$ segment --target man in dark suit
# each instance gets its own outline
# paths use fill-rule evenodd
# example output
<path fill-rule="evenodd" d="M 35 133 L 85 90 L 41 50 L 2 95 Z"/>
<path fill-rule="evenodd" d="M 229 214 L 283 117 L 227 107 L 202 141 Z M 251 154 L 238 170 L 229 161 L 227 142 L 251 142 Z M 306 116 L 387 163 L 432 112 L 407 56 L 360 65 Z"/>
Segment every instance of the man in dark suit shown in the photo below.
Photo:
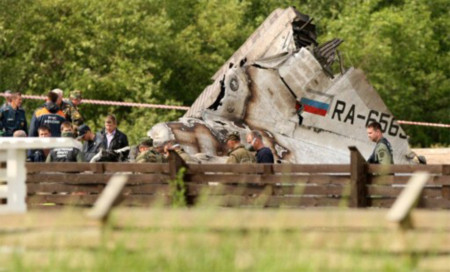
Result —
<path fill-rule="evenodd" d="M 103 130 L 99 134 L 102 144 L 103 150 L 114 153 L 119 154 L 119 161 L 125 161 L 128 156 L 129 150 L 122 150 L 129 146 L 128 139 L 126 135 L 117 128 L 117 121 L 116 117 L 112 114 L 108 114 L 105 119 L 105 126 Z"/>

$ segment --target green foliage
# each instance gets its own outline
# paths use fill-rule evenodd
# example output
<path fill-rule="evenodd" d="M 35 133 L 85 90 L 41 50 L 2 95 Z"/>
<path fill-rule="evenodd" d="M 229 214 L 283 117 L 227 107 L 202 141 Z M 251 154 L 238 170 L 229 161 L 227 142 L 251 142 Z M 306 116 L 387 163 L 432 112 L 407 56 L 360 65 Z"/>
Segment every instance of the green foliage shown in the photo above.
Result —
<path fill-rule="evenodd" d="M 10 89 L 41 96 L 53 88 L 61 87 L 67 94 L 72 89 L 82 89 L 86 98 L 108 100 L 165 104 L 190 105 L 206 86 L 211 83 L 210 78 L 273 10 L 293 5 L 301 12 L 312 16 L 316 24 L 320 43 L 338 36 L 346 41 L 341 47 L 346 65 L 362 68 L 397 119 L 450 123 L 450 84 L 449 80 L 450 64 L 448 31 L 450 24 L 447 0 L 410 0 L 385 1 L 379 0 L 300 0 L 296 1 L 278 0 L 256 1 L 220 0 L 139 0 L 121 1 L 101 0 L 97 1 L 81 0 L 2 0 L 0 4 L 0 89 Z M 82 111 L 94 129 L 100 129 L 103 124 L 102 116 L 113 111 L 121 121 L 119 128 L 127 132 L 132 143 L 144 135 L 149 128 L 157 122 L 175 120 L 184 112 L 90 105 L 81 105 Z M 447 129 L 435 129 L 412 126 L 404 126 L 414 145 L 450 144 L 450 135 Z M 24 101 L 28 116 L 42 102 Z"/>
<path fill-rule="evenodd" d="M 185 207 L 186 207 L 187 203 L 186 202 L 186 186 L 184 182 L 184 173 L 186 172 L 186 168 L 182 167 L 178 171 L 175 179 L 170 181 L 169 182 L 170 189 L 171 191 L 172 203 L 172 207 L 176 208 Z"/>
<path fill-rule="evenodd" d="M 345 42 L 341 48 L 348 62 L 365 71 L 371 83 L 380 94 L 385 102 L 397 119 L 421 121 L 450 123 L 450 116 L 449 101 L 450 94 L 448 42 L 441 42 L 441 37 L 447 35 L 444 31 L 444 25 L 448 23 L 448 15 L 442 12 L 445 8 L 443 2 L 438 4 L 427 1 L 395 1 L 391 3 L 378 0 L 370 1 L 353 1 L 354 5 L 347 5 L 340 14 L 338 20 L 325 20 L 327 32 L 323 38 L 328 39 L 337 36 L 343 38 Z M 428 146 L 434 142 L 450 143 L 450 135 L 446 129 L 435 129 L 411 126 L 403 126 L 411 137 L 412 145 Z"/>

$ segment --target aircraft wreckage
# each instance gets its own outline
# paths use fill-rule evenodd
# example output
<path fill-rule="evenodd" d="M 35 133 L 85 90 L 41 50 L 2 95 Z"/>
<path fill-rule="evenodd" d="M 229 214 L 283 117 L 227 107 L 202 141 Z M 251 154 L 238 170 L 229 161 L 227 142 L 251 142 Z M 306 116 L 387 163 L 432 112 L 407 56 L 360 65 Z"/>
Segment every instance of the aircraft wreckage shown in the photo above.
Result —
<path fill-rule="evenodd" d="M 276 9 L 264 22 L 216 73 L 213 77 L 214 82 L 204 90 L 184 116 L 177 121 L 157 124 L 147 134 L 159 143 L 174 139 L 191 155 L 202 153 L 201 159 L 215 158 L 214 163 L 226 159 L 227 149 L 224 141 L 228 133 L 238 131 L 245 142 L 245 134 L 254 129 L 262 131 L 265 145 L 271 148 L 278 161 L 293 163 L 349 163 L 350 159 L 348 146 L 356 146 L 367 159 L 375 146 L 367 137 L 366 126 L 372 121 L 380 122 L 385 136 L 391 142 L 394 152 L 394 161 L 399 164 L 412 163 L 414 155 L 409 148 L 406 135 L 379 95 L 369 83 L 361 70 L 353 68 L 344 69 L 337 48 L 343 41 L 338 38 L 319 45 L 316 41 L 315 27 L 311 18 L 291 7 L 286 9 Z M 340 73 L 334 75 L 330 65 L 339 63 Z"/>

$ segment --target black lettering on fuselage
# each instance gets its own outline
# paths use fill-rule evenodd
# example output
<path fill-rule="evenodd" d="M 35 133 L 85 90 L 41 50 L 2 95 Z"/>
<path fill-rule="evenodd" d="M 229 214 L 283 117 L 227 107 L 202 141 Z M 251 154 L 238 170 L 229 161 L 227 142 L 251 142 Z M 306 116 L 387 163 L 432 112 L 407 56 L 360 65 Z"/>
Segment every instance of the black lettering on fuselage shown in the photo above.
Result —
<path fill-rule="evenodd" d="M 352 125 L 354 122 L 355 109 L 355 105 L 353 104 L 350 109 L 348 113 L 347 114 L 346 118 L 344 119 L 344 123 L 348 121 L 346 120 L 350 120 Z"/>
<path fill-rule="evenodd" d="M 341 120 L 341 114 L 343 114 L 345 110 L 346 104 L 344 101 L 337 100 L 336 103 L 333 113 L 331 118 L 334 119 L 335 114 L 337 114 L 337 118 L 340 122 Z"/>

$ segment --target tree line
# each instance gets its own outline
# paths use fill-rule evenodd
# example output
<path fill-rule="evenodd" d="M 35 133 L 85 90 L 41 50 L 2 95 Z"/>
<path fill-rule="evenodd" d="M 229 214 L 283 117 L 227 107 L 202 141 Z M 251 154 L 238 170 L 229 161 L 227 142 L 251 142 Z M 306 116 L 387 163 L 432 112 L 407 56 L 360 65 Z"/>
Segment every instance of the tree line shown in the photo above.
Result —
<path fill-rule="evenodd" d="M 8 89 L 28 94 L 43 95 L 53 88 L 60 88 L 66 91 L 77 89 L 83 90 L 85 98 L 162 104 L 191 105 L 204 88 L 211 83 L 210 77 L 234 52 L 274 9 L 295 6 L 300 12 L 313 16 L 320 43 L 338 37 L 345 41 L 340 47 L 346 67 L 353 66 L 362 69 L 397 119 L 430 122 L 450 123 L 450 41 L 449 36 L 450 20 L 447 0 L 306 0 L 296 1 L 274 0 L 134 0 L 124 1 L 102 0 L 2 0 L 0 6 L 0 91 Z M 131 142 L 137 141 L 154 123 L 178 119 L 184 112 L 150 109 L 81 105 L 90 126 L 100 129 L 104 115 L 113 111 L 118 117 L 120 129 L 128 132 Z M 449 129 L 411 126 L 403 126 L 414 146 L 450 145 Z M 40 102 L 26 100 L 24 106 L 30 115 Z"/>

